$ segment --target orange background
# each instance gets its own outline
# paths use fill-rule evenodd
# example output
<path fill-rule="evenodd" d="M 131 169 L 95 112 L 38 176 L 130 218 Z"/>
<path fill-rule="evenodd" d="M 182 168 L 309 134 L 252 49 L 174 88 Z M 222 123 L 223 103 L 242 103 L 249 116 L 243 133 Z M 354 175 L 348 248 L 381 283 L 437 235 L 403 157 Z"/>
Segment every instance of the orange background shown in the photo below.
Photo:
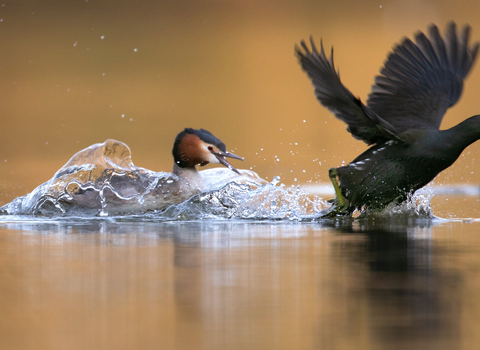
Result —
<path fill-rule="evenodd" d="M 335 46 L 335 61 L 345 85 L 356 95 L 366 100 L 370 87 L 390 48 L 402 38 L 435 23 L 443 30 L 446 23 L 453 19 L 460 25 L 468 23 L 473 27 L 472 38 L 480 41 L 480 3 L 475 0 L 353 1 L 349 0 L 327 1 L 145 1 L 47 1 L 0 2 L 0 111 L 3 135 L 0 139 L 0 203 L 5 203 L 45 182 L 76 152 L 92 144 L 113 138 L 129 144 L 135 165 L 158 171 L 170 171 L 172 166 L 171 148 L 176 134 L 185 127 L 206 128 L 227 144 L 227 148 L 244 157 L 245 164 L 232 160 L 232 165 L 241 168 L 251 168 L 268 180 L 279 174 L 286 185 L 327 180 L 327 168 L 350 161 L 367 146 L 355 140 L 345 131 L 345 126 L 316 102 L 311 84 L 300 68 L 293 53 L 294 44 L 313 35 L 317 42 L 322 38 L 326 47 Z M 463 96 L 459 104 L 447 113 L 441 128 L 450 127 L 472 115 L 479 114 L 480 68 L 475 66 L 466 82 Z M 478 182 L 479 164 L 475 160 L 480 144 L 474 144 L 467 149 L 457 163 L 438 178 L 435 183 Z"/>

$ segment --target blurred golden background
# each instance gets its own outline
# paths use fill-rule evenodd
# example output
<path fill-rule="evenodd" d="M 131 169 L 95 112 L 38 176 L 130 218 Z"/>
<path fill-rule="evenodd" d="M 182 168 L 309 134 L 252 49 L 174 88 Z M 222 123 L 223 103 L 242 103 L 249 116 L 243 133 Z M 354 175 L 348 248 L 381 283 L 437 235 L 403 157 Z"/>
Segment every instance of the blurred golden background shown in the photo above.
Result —
<path fill-rule="evenodd" d="M 294 44 L 313 35 L 317 43 L 322 37 L 326 47 L 335 46 L 335 61 L 345 85 L 365 102 L 373 80 L 391 47 L 402 38 L 435 23 L 442 29 L 450 19 L 461 25 L 468 23 L 473 27 L 472 38 L 480 41 L 480 2 L 472 0 L 425 0 L 387 1 L 380 0 L 290 1 L 209 0 L 201 1 L 154 1 L 146 2 L 85 0 L 81 1 L 0 1 L 0 80 L 2 131 L 0 142 L 0 204 L 28 192 L 51 177 L 76 151 L 113 137 L 130 145 L 135 165 L 158 171 L 170 171 L 172 166 L 171 148 L 176 134 L 185 127 L 206 128 L 227 144 L 227 148 L 244 157 L 245 164 L 234 163 L 239 168 L 251 168 L 269 180 L 278 174 L 286 185 L 328 181 L 327 168 L 350 161 L 367 146 L 355 140 L 345 130 L 345 126 L 316 102 L 310 82 L 301 70 L 293 53 Z M 480 114 L 477 95 L 480 90 L 480 67 L 475 67 L 466 82 L 462 99 L 445 117 L 442 128 L 448 128 L 475 114 Z M 478 182 L 479 162 L 475 160 L 480 148 L 479 142 L 469 147 L 456 164 L 437 179 L 435 183 Z"/>

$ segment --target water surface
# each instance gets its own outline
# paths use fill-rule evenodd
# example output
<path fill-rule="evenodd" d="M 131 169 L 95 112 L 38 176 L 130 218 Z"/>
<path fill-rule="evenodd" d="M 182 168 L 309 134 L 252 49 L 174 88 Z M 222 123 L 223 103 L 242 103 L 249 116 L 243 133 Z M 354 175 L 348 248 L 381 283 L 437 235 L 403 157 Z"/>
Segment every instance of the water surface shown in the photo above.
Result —
<path fill-rule="evenodd" d="M 117 221 L 113 219 L 37 219 L 4 216 L 0 225 L 0 310 L 0 348 L 11 349 L 299 349 L 404 349 L 410 348 L 445 349 L 471 349 L 480 340 L 477 332 L 480 307 L 478 296 L 480 268 L 480 223 L 475 220 L 451 220 L 402 218 L 300 222 L 229 220 L 182 222 L 162 222 Z"/>

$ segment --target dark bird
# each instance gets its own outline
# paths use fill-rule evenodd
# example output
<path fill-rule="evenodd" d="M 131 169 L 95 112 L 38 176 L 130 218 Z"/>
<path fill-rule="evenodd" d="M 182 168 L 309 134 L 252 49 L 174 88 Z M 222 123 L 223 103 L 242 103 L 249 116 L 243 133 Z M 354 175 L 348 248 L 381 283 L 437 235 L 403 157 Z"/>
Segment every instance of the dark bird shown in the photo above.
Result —
<path fill-rule="evenodd" d="M 407 38 L 393 48 L 373 85 L 365 105 L 342 84 L 333 63 L 333 48 L 329 60 L 326 56 L 321 41 L 319 53 L 311 38 L 311 49 L 301 40 L 301 47 L 295 46 L 295 51 L 301 65 L 312 81 L 317 99 L 337 117 L 348 125 L 347 130 L 356 138 L 372 146 L 346 166 L 329 169 L 329 175 L 335 189 L 336 197 L 326 215 L 349 215 L 356 209 L 374 209 L 381 208 L 392 202 L 404 202 L 408 196 L 434 179 L 439 173 L 453 164 L 465 148 L 480 138 L 480 115 L 472 116 L 449 130 L 438 130 L 445 112 L 459 100 L 463 87 L 463 81 L 468 74 L 476 58 L 479 43 L 469 46 L 470 28 L 467 24 L 457 36 L 455 23 L 450 22 L 442 39 L 437 26 L 433 25 L 429 28 L 429 37 L 419 31 L 415 36 L 415 42 Z"/>

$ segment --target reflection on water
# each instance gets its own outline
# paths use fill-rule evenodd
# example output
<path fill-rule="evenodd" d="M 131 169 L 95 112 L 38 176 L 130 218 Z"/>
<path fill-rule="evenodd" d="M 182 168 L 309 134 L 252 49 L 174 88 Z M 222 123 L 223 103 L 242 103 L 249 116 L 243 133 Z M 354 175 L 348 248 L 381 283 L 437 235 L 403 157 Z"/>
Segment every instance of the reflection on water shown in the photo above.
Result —
<path fill-rule="evenodd" d="M 166 223 L 114 222 L 105 220 L 60 222 L 46 220 L 2 223 L 0 234 L 0 306 L 3 316 L 0 320 L 0 348 L 17 349 L 87 348 L 198 349 L 340 349 L 469 348 L 477 342 L 478 312 L 480 304 L 477 300 L 479 252 L 478 222 L 468 223 L 439 220 L 357 220 L 345 219 L 300 224 L 296 223 L 202 222 Z"/>

